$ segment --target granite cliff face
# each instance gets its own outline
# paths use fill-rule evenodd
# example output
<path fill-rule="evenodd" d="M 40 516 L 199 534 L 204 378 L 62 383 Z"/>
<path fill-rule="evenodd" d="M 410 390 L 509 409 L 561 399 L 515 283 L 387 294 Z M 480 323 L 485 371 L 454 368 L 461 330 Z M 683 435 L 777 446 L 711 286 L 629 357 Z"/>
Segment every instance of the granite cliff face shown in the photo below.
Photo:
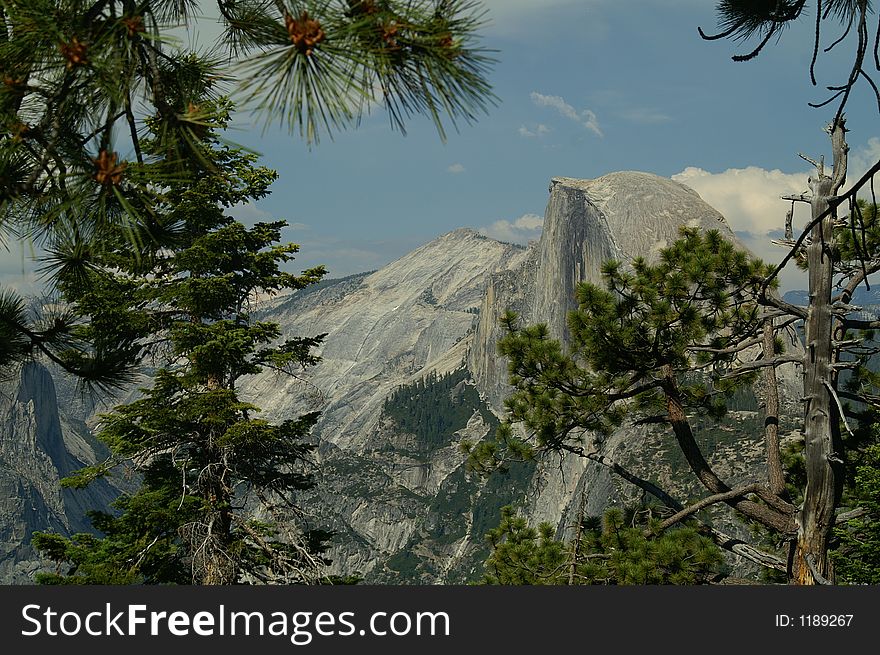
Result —
<path fill-rule="evenodd" d="M 515 467 L 506 475 L 483 480 L 466 472 L 459 442 L 481 440 L 496 429 L 507 392 L 507 363 L 496 354 L 500 315 L 511 308 L 527 323 L 546 322 L 554 336 L 565 338 L 567 312 L 574 307 L 574 288 L 581 279 L 600 283 L 600 266 L 608 259 L 654 258 L 660 249 L 675 240 L 682 225 L 717 230 L 736 240 L 724 218 L 684 185 L 650 174 L 624 171 L 593 180 L 552 179 L 541 241 L 524 248 L 494 241 L 468 229 L 452 231 L 375 272 L 329 281 L 261 304 L 260 319 L 279 321 L 285 336 L 326 334 L 320 364 L 293 378 L 268 372 L 244 381 L 242 393 L 263 409 L 262 418 L 280 420 L 318 409 L 322 416 L 312 435 L 318 447 L 317 487 L 300 501 L 312 526 L 336 530 L 339 539 L 329 553 L 335 574 L 359 573 L 370 583 L 461 583 L 476 576 L 486 555 L 484 533 L 497 523 L 500 506 L 516 502 L 533 522 L 551 521 L 565 534 L 583 497 L 589 514 L 599 515 L 608 504 L 634 498 L 634 490 L 601 466 L 572 457 Z M 95 449 L 59 420 L 50 378 L 37 366 L 23 375 L 14 393 L 0 403 L 0 419 L 6 423 L 0 446 L 0 503 L 0 580 L 22 581 L 35 565 L 26 542 L 30 530 L 52 528 L 64 532 L 83 529 L 82 510 L 58 490 L 57 478 L 95 457 Z M 675 453 L 659 431 L 627 425 L 605 442 L 603 453 L 643 474 L 663 481 L 686 497 L 691 490 L 675 485 L 674 462 L 659 470 L 657 462 L 674 460 Z M 753 410 L 733 417 L 727 442 L 705 444 L 708 457 L 733 484 L 750 478 L 761 451 Z M 61 393 L 71 413 L 70 425 L 92 424 L 93 404 L 76 402 L 64 383 Z M 454 415 L 440 432 L 420 429 L 433 404 Z M 75 491 L 80 504 L 109 501 L 113 491 L 106 488 L 90 497 Z M 793 370 L 784 375 L 783 394 L 796 399 L 798 382 Z"/>
<path fill-rule="evenodd" d="M 480 317 L 469 362 L 480 389 L 489 398 L 496 409 L 501 409 L 500 400 L 506 393 L 506 363 L 495 355 L 494 345 L 501 334 L 497 318 L 506 306 L 513 308 L 526 324 L 545 323 L 554 338 L 566 339 L 567 333 L 567 314 L 576 307 L 575 290 L 578 283 L 584 281 L 602 285 L 601 265 L 610 258 L 625 262 L 640 256 L 652 261 L 660 250 L 676 240 L 682 227 L 697 227 L 704 230 L 715 229 L 734 242 L 736 238 L 722 215 L 704 201 L 690 188 L 666 178 L 642 172 L 617 172 L 592 180 L 552 178 L 542 234 L 533 254 L 519 270 L 512 271 L 507 278 L 494 277 L 480 310 Z"/>
<path fill-rule="evenodd" d="M 118 492 L 106 482 L 98 482 L 82 492 L 62 489 L 59 482 L 61 478 L 105 455 L 103 449 L 86 433 L 60 417 L 53 379 L 47 369 L 37 363 L 28 363 L 15 370 L 7 372 L 7 378 L 0 386 L 0 581 L 7 583 L 33 583 L 33 575 L 43 564 L 29 543 L 33 531 L 54 531 L 64 534 L 88 531 L 90 526 L 85 513 L 88 509 L 106 508 Z"/>
<path fill-rule="evenodd" d="M 578 282 L 585 281 L 601 284 L 601 265 L 609 259 L 626 262 L 640 256 L 652 261 L 660 250 L 678 239 L 680 227 L 697 227 L 705 230 L 716 229 L 729 239 L 736 240 L 724 217 L 705 202 L 690 188 L 666 178 L 639 172 L 617 172 L 592 180 L 552 178 L 542 235 L 538 247 L 538 263 L 530 321 L 546 323 L 554 336 L 565 337 L 567 312 L 574 307 L 574 291 Z"/>
<path fill-rule="evenodd" d="M 327 283 L 265 304 L 264 317 L 280 322 L 286 335 L 327 334 L 319 364 L 295 379 L 265 373 L 246 382 L 246 395 L 262 408 L 267 419 L 284 419 L 313 408 L 323 413 L 312 435 L 319 441 L 320 481 L 306 505 L 314 509 L 313 522 L 330 527 L 340 534 L 339 545 L 330 552 L 336 573 L 360 572 L 370 581 L 436 582 L 450 580 L 464 581 L 473 567 L 473 540 L 482 547 L 483 524 L 472 541 L 469 515 L 480 502 L 497 505 L 496 497 L 480 499 L 482 486 L 467 477 L 458 445 L 462 438 L 480 440 L 494 427 L 493 418 L 467 379 L 452 391 L 468 408 L 471 416 L 442 442 L 426 444 L 413 434 L 407 434 L 383 414 L 383 406 L 394 389 L 417 382 L 433 372 L 441 375 L 463 370 L 489 280 L 520 268 L 530 254 L 524 248 L 495 241 L 465 228 L 440 237 L 378 271 Z"/>

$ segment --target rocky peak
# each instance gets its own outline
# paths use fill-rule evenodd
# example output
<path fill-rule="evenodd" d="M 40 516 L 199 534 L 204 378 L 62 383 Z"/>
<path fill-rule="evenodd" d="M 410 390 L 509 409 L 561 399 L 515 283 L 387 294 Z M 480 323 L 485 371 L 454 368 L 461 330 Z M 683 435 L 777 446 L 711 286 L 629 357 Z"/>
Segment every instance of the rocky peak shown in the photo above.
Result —
<path fill-rule="evenodd" d="M 529 317 L 532 322 L 545 322 L 555 337 L 565 337 L 567 314 L 574 306 L 574 291 L 581 280 L 601 284 L 601 265 L 610 258 L 628 262 L 637 256 L 653 260 L 659 251 L 676 240 L 682 227 L 698 227 L 704 230 L 717 229 L 732 241 L 736 238 L 723 216 L 699 197 L 692 189 L 670 179 L 644 172 L 616 172 L 589 181 L 560 177 L 552 179 L 542 235 L 538 247 L 538 265 L 534 301 Z"/>
<path fill-rule="evenodd" d="M 91 529 L 86 513 L 90 509 L 105 509 L 118 492 L 105 481 L 100 481 L 80 493 L 61 488 L 59 479 L 87 464 L 91 464 L 107 454 L 88 435 L 79 433 L 60 417 L 53 379 L 48 370 L 40 364 L 30 362 L 8 373 L 0 386 L 0 581 L 21 583 L 33 582 L 32 574 L 42 566 L 39 557 L 29 545 L 33 531 L 54 531 L 66 534 Z"/>

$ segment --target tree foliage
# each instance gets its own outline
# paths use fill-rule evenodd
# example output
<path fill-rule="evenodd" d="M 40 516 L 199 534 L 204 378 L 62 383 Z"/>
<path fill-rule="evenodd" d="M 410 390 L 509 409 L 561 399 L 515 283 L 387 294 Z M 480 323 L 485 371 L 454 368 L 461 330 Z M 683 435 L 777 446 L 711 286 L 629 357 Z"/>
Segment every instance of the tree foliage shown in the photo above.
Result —
<path fill-rule="evenodd" d="M 479 405 L 479 395 L 473 386 L 467 384 L 469 374 L 465 368 L 438 376 L 435 370 L 425 377 L 410 384 L 399 387 L 386 400 L 383 406 L 383 413 L 394 420 L 400 430 L 416 435 L 419 445 L 426 450 L 432 450 L 448 444 L 455 432 L 466 426 L 473 413 L 474 407 Z"/>
<path fill-rule="evenodd" d="M 499 353 L 508 358 L 512 384 L 516 391 L 506 402 L 511 421 L 522 421 L 535 438 L 531 444 L 519 442 L 507 427 L 501 433 L 507 445 L 522 455 L 537 450 L 562 449 L 582 453 L 592 447 L 586 442 L 588 430 L 604 436 L 636 409 L 649 417 L 666 414 L 668 393 L 673 391 L 687 409 L 712 416 L 725 412 L 724 395 L 733 393 L 750 376 L 725 377 L 738 352 L 730 347 L 756 335 L 760 327 L 756 300 L 767 267 L 737 250 L 715 230 L 704 234 L 695 229 L 684 229 L 681 240 L 661 252 L 660 262 L 653 266 L 640 257 L 629 267 L 611 260 L 602 269 L 607 288 L 583 282 L 577 288 L 578 310 L 569 315 L 570 342 L 565 345 L 550 337 L 545 325 L 521 327 L 513 313 L 502 318 L 508 334 L 499 342 Z M 501 443 L 478 445 L 471 462 L 478 467 Z"/>
<path fill-rule="evenodd" d="M 140 490 L 116 503 L 120 515 L 94 514 L 95 527 L 107 535 L 96 547 L 92 537 L 80 535 L 68 540 L 46 535 L 37 540 L 53 558 L 73 561 L 72 578 L 81 582 L 122 579 L 153 583 L 187 581 L 205 584 L 227 584 L 251 580 L 298 582 L 317 578 L 320 567 L 312 534 L 276 521 L 253 519 L 254 509 L 271 518 L 295 509 L 296 492 L 312 486 L 308 457 L 313 447 L 304 441 L 318 414 L 312 413 L 274 425 L 258 417 L 259 408 L 239 398 L 240 379 L 269 368 L 287 374 L 318 361 L 311 351 L 323 336 L 283 339 L 277 323 L 252 320 L 249 307 L 259 294 L 302 288 L 320 280 L 325 271 L 319 267 L 297 275 L 281 270 L 299 248 L 294 244 L 278 244 L 285 222 L 258 223 L 250 229 L 228 215 L 229 207 L 264 196 L 276 174 L 255 164 L 255 156 L 221 143 L 219 133 L 226 122 L 206 126 L 201 151 L 212 160 L 202 169 L 193 161 L 189 178 L 162 187 L 154 231 L 138 236 L 139 250 L 132 252 L 130 238 L 122 230 L 93 250 L 87 263 L 75 261 L 74 250 L 56 250 L 59 287 L 77 311 L 92 318 L 88 327 L 96 344 L 116 338 L 136 349 L 138 361 L 150 356 L 162 364 L 140 398 L 102 417 L 98 437 L 110 447 L 111 459 L 67 477 L 63 484 L 79 487 L 129 461 L 145 474 Z M 162 181 L 166 159 L 143 165 L 143 174 Z M 161 138 L 143 141 L 147 153 L 161 155 Z M 43 576 L 44 582 L 58 582 L 58 576 Z"/>
<path fill-rule="evenodd" d="M 835 530 L 836 546 L 832 555 L 838 574 L 844 582 L 855 584 L 880 584 L 880 445 L 874 443 L 856 457 L 855 475 L 853 480 L 851 501 L 865 510 L 866 514 L 851 521 Z"/>
<path fill-rule="evenodd" d="M 577 538 L 567 543 L 556 539 L 554 529 L 548 522 L 533 528 L 509 506 L 502 508 L 500 524 L 486 535 L 493 549 L 486 563 L 482 584 L 499 585 L 555 585 L 578 584 L 630 585 L 665 584 L 704 584 L 720 574 L 723 560 L 720 549 L 691 527 L 681 527 L 667 531 L 655 537 L 650 532 L 658 523 L 647 508 L 625 512 L 618 508 L 609 508 L 601 518 L 586 519 Z"/>
<path fill-rule="evenodd" d="M 199 15 L 199 3 L 187 0 L 1 0 L 0 5 L 0 228 L 7 237 L 32 239 L 52 255 L 59 241 L 76 243 L 76 256 L 85 262 L 94 246 L 124 229 L 135 249 L 144 230 L 155 228 L 163 184 L 186 177 L 187 167 L 196 160 L 202 168 L 213 163 L 201 140 L 206 128 L 224 115 L 219 95 L 235 92 L 270 121 L 281 121 L 310 142 L 329 131 L 354 125 L 377 102 L 386 106 L 393 126 L 402 130 L 414 114 L 428 114 L 444 136 L 446 124 L 472 120 L 495 100 L 486 77 L 492 61 L 476 39 L 483 19 L 479 4 L 467 0 L 217 0 L 224 27 L 223 38 L 212 56 L 185 51 L 171 36 L 171 31 Z M 34 316 L 21 310 L 23 301 L 8 290 L 0 298 L 0 332 L 8 337 L 0 351 L 0 366 L 39 352 L 90 382 L 105 386 L 124 383 L 122 376 L 132 363 L 126 347 L 118 351 L 97 348 L 80 337 L 80 318 L 65 311 L 48 311 Z M 148 165 L 158 155 L 163 159 L 162 181 Z"/>
<path fill-rule="evenodd" d="M 764 527 L 786 534 L 792 529 L 794 509 L 783 490 L 776 490 L 759 478 L 732 486 L 710 465 L 694 433 L 694 427 L 724 414 L 728 397 L 754 379 L 758 366 L 743 354 L 763 347 L 766 318 L 759 304 L 768 266 L 734 247 L 716 231 L 705 232 L 685 228 L 677 242 L 660 251 L 657 264 L 637 259 L 629 266 L 611 261 L 602 268 L 606 288 L 582 282 L 577 289 L 578 308 L 569 315 L 570 340 L 565 345 L 549 337 L 546 325 L 520 327 L 514 315 L 504 317 L 507 334 L 499 343 L 499 351 L 508 358 L 513 393 L 506 401 L 509 417 L 494 439 L 470 447 L 470 465 L 486 471 L 506 459 L 527 457 L 552 452 L 569 452 L 606 465 L 660 500 L 668 508 L 661 529 L 670 528 L 711 504 L 723 502 Z M 602 454 L 602 439 L 625 421 L 668 425 L 688 467 L 709 495 L 687 507 L 651 480 L 640 478 Z M 788 360 L 781 341 L 774 339 L 758 365 L 769 366 Z M 774 566 L 784 566 L 780 558 L 771 557 Z"/>

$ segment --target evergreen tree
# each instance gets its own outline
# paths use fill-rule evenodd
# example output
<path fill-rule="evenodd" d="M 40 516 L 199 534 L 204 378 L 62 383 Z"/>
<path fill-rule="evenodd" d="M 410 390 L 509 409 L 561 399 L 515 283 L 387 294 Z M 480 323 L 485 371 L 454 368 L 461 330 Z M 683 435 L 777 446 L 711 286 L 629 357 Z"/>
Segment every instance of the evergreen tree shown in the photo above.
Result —
<path fill-rule="evenodd" d="M 259 294 L 302 288 L 321 279 L 325 270 L 318 268 L 296 275 L 280 270 L 298 249 L 294 244 L 278 244 L 285 222 L 258 223 L 250 229 L 227 215 L 228 207 L 265 196 L 276 173 L 255 165 L 255 156 L 221 143 L 218 131 L 225 127 L 228 107 L 222 100 L 213 112 L 217 124 L 206 123 L 200 151 L 211 160 L 203 168 L 193 161 L 189 178 L 171 182 L 161 189 L 154 231 L 135 235 L 138 251 L 132 252 L 131 235 L 122 230 L 91 253 L 87 265 L 74 266 L 72 250 L 57 249 L 59 286 L 78 311 L 92 318 L 88 328 L 95 343 L 117 338 L 137 349 L 137 360 L 151 355 L 164 363 L 140 398 L 104 416 L 97 436 L 111 449 L 111 460 L 82 470 L 63 482 L 69 486 L 82 486 L 119 464 L 129 462 L 144 473 L 141 490 L 116 502 L 120 515 L 94 514 L 95 527 L 107 535 L 101 542 L 80 534 L 69 541 L 55 535 L 38 535 L 34 544 L 56 560 L 72 562 L 71 576 L 42 576 L 42 582 L 106 582 L 125 581 L 230 584 L 250 580 L 298 582 L 317 579 L 321 562 L 315 557 L 315 534 L 252 518 L 256 507 L 271 518 L 283 509 L 295 510 L 296 492 L 312 485 L 307 457 L 312 448 L 304 440 L 317 417 L 315 412 L 274 425 L 258 417 L 259 408 L 238 398 L 239 380 L 268 368 L 284 373 L 317 361 L 311 351 L 323 337 L 296 338 L 279 342 L 280 330 L 276 323 L 252 320 L 248 308 Z M 135 173 L 162 181 L 168 160 L 158 159 Z M 162 157 L 162 139 L 142 140 L 145 153 Z"/>
<path fill-rule="evenodd" d="M 216 0 L 225 30 L 215 59 L 186 52 L 173 41 L 169 32 L 199 15 L 199 3 L 192 0 L 0 0 L 0 230 L 51 247 L 56 239 L 76 241 L 80 259 L 124 225 L 133 236 L 151 222 L 162 184 L 140 174 L 150 155 L 145 139 L 154 140 L 166 163 L 163 175 L 183 179 L 192 160 L 208 166 L 213 156 L 203 150 L 201 133 L 217 116 L 217 103 L 201 101 L 208 81 L 223 80 L 269 121 L 280 121 L 312 143 L 322 133 L 355 125 L 364 111 L 378 101 L 387 108 L 393 126 L 402 130 L 412 114 L 430 115 L 442 137 L 448 122 L 471 121 L 495 99 L 485 76 L 492 62 L 475 38 L 482 21 L 479 4 L 468 0 Z M 0 367 L 39 352 L 89 381 L 104 385 L 125 382 L 118 377 L 133 363 L 124 344 L 119 352 L 93 347 L 79 335 L 80 319 L 54 298 L 35 317 L 15 293 L 4 290 L 0 296 Z"/>
<path fill-rule="evenodd" d="M 486 563 L 482 584 L 501 585 L 556 585 L 579 584 L 635 585 L 658 584 L 699 584 L 708 582 L 721 574 L 720 566 L 723 560 L 720 549 L 690 526 L 680 527 L 654 535 L 653 530 L 660 523 L 644 508 L 626 513 L 617 508 L 608 508 L 601 520 L 585 520 L 574 541 L 565 543 L 556 539 L 552 525 L 543 522 L 537 529 L 529 527 L 525 519 L 514 514 L 512 507 L 504 507 L 500 524 L 486 535 L 493 549 Z"/>
<path fill-rule="evenodd" d="M 583 282 L 577 288 L 579 308 L 569 316 L 570 340 L 566 348 L 549 337 L 546 325 L 520 327 L 511 312 L 503 318 L 507 334 L 499 343 L 499 352 L 508 358 L 514 393 L 505 401 L 510 418 L 502 425 L 495 440 L 466 446 L 473 467 L 484 469 L 510 458 L 522 458 L 548 452 L 570 452 L 609 467 L 663 502 L 672 514 L 660 523 L 660 529 L 668 529 L 710 505 L 723 502 L 758 524 L 784 534 L 792 529 L 795 509 L 783 491 L 777 493 L 767 481 L 756 479 L 735 487 L 726 482 L 707 460 L 694 434 L 693 422 L 724 415 L 727 397 L 754 379 L 757 368 L 792 360 L 777 341 L 758 363 L 743 363 L 738 356 L 747 348 L 762 345 L 764 320 L 758 302 L 769 267 L 735 248 L 716 231 L 683 229 L 681 239 L 661 251 L 656 265 L 637 258 L 630 266 L 608 261 L 603 270 L 606 288 Z M 657 423 L 669 426 L 686 464 L 709 495 L 687 507 L 655 483 L 638 477 L 600 453 L 601 440 L 629 417 L 639 423 Z M 752 549 L 740 552 L 762 563 L 786 570 L 782 558 Z M 523 424 L 525 436 L 513 429 L 515 423 Z M 729 541 L 721 533 L 711 533 L 721 543 Z"/>
<path fill-rule="evenodd" d="M 840 579 L 846 583 L 855 584 L 880 584 L 880 444 L 874 443 L 857 456 L 851 493 L 853 502 L 866 512 L 835 529 L 836 544 L 831 556 Z M 874 425 L 874 435 L 877 436 L 877 427 Z"/>

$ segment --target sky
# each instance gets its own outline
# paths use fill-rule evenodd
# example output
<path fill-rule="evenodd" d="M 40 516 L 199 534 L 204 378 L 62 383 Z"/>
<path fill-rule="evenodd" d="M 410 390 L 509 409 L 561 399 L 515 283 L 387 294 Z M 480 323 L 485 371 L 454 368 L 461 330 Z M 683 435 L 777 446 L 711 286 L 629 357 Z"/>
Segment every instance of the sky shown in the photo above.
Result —
<path fill-rule="evenodd" d="M 284 127 L 264 125 L 242 111 L 229 138 L 262 154 L 261 162 L 280 173 L 270 197 L 235 211 L 243 221 L 286 219 L 290 224 L 283 237 L 302 246 L 294 268 L 326 264 L 331 278 L 376 269 L 450 230 L 467 226 L 503 240 L 524 243 L 539 236 L 551 177 L 595 178 L 614 171 L 639 170 L 670 177 L 689 185 L 724 215 L 747 247 L 768 261 L 778 261 L 785 252 L 768 242 L 783 226 L 787 205 L 779 195 L 806 191 L 809 166 L 797 153 L 830 157 L 829 141 L 822 129 L 834 114 L 832 107 L 813 109 L 806 103 L 824 100 L 823 85 L 840 83 L 851 65 L 842 49 L 823 56 L 817 71 L 820 87 L 812 87 L 809 77 L 813 24 L 808 16 L 752 62 L 734 63 L 729 57 L 750 47 L 728 41 L 703 42 L 696 28 L 716 29 L 715 3 L 705 0 L 484 0 L 488 22 L 482 33 L 485 47 L 495 50 L 496 63 L 489 77 L 500 102 L 473 124 L 451 130 L 443 143 L 428 117 L 411 118 L 406 137 L 392 130 L 387 116 L 378 107 L 356 127 L 310 147 Z M 880 155 L 880 127 L 875 100 L 862 88 L 848 103 L 851 181 Z M 0 278 L 19 287 L 32 277 L 27 245 L 12 243 L 0 259 Z M 210 13 L 183 33 L 184 40 L 204 46 L 219 32 Z M 783 288 L 802 288 L 802 278 L 794 271 L 783 276 Z M 794 225 L 803 225 L 809 210 L 800 204 Z M 827 31 L 826 43 L 838 36 Z"/>

